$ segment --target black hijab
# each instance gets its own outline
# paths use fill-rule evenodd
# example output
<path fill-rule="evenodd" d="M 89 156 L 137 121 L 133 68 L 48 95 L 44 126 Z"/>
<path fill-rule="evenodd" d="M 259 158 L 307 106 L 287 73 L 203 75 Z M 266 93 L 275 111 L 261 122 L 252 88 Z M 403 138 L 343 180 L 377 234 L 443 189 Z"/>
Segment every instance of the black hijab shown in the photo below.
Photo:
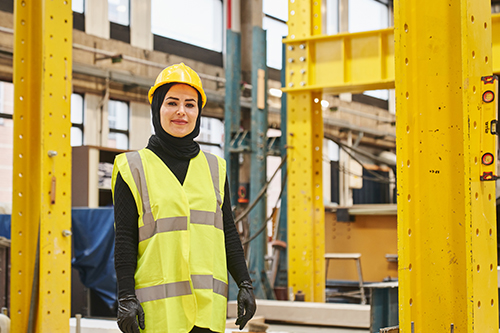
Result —
<path fill-rule="evenodd" d="M 199 111 L 194 130 L 192 132 L 181 138 L 175 137 L 166 132 L 161 125 L 160 110 L 166 94 L 172 86 L 179 83 L 168 83 L 157 88 L 154 93 L 151 106 L 152 120 L 155 134 L 150 137 L 148 145 L 154 148 L 163 150 L 166 153 L 171 156 L 181 160 L 189 160 L 197 156 L 200 150 L 200 145 L 193 140 L 199 135 L 200 131 L 201 112 L 203 103 L 200 93 L 195 89 L 198 94 L 198 107 Z"/>

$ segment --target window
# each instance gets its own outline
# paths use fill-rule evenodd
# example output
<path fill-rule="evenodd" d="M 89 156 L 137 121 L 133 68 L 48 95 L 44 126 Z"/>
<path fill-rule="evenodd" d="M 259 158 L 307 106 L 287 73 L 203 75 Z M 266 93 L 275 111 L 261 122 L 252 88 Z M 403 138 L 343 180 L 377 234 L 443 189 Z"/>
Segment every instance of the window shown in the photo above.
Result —
<path fill-rule="evenodd" d="M 152 0 L 151 6 L 152 10 L 151 17 L 152 33 L 161 36 L 187 43 L 218 52 L 222 52 L 223 22 L 223 15 L 222 0 Z"/>
<path fill-rule="evenodd" d="M 12 203 L 12 183 L 13 161 L 13 110 L 14 102 L 13 98 L 14 94 L 14 87 L 12 83 L 0 81 L 0 154 L 2 157 L 0 160 L 0 202 L 7 203 Z"/>
<path fill-rule="evenodd" d="M 221 157 L 224 157 L 223 145 L 223 141 L 224 125 L 222 121 L 218 119 L 205 117 L 201 116 L 200 132 L 199 136 L 195 139 L 200 145 L 202 150 L 212 153 Z"/>
<path fill-rule="evenodd" d="M 374 0 L 349 0 L 349 33 L 374 30 L 387 28 L 389 22 L 388 11 L 388 6 L 380 3 Z"/>
<path fill-rule="evenodd" d="M 128 26 L 130 25 L 130 17 L 129 12 L 130 4 L 129 0 L 108 0 L 108 17 L 110 22 L 113 22 L 121 25 Z"/>
<path fill-rule="evenodd" d="M 79 146 L 83 145 L 83 131 L 84 127 L 83 123 L 84 101 L 83 96 L 79 94 L 71 94 L 71 121 L 72 123 L 70 141 L 71 139 L 71 146 Z"/>
<path fill-rule="evenodd" d="M 330 35 L 339 33 L 339 22 L 338 18 L 339 14 L 339 0 L 326 0 L 326 34 Z"/>
<path fill-rule="evenodd" d="M 84 0 L 72 0 L 72 10 L 73 12 L 82 13 L 83 15 L 85 6 L 84 8 L 85 3 Z"/>
<path fill-rule="evenodd" d="M 288 0 L 263 0 L 263 11 L 265 15 L 263 19 L 263 29 L 267 31 L 267 39 L 266 43 L 267 51 L 267 66 L 273 68 L 278 69 L 282 69 L 282 41 L 283 37 L 288 35 L 288 28 L 286 23 L 288 19 Z"/>
<path fill-rule="evenodd" d="M 129 107 L 128 103 L 114 100 L 110 100 L 108 103 L 108 120 L 109 124 L 108 147 L 120 149 L 128 149 L 129 145 Z"/>

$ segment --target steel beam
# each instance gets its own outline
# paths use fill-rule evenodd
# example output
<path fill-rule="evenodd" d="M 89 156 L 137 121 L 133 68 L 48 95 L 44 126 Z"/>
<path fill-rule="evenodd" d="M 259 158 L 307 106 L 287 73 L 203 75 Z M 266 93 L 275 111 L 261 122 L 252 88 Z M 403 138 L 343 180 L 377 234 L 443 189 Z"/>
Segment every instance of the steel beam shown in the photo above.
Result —
<path fill-rule="evenodd" d="M 11 235 L 12 242 L 11 291 L 11 306 L 12 332 L 69 332 L 71 280 L 71 236 L 71 182 L 70 109 L 72 62 L 72 18 L 71 1 L 38 1 L 16 0 L 14 6 L 14 25 L 15 31 L 14 54 L 14 162 L 12 222 Z"/>
<path fill-rule="evenodd" d="M 231 199 L 232 205 L 237 205 L 239 178 L 239 160 L 238 162 L 239 153 L 231 153 L 231 141 L 236 135 L 240 128 L 240 114 L 241 110 L 240 106 L 241 88 L 240 90 L 241 74 L 241 34 L 230 29 L 226 29 L 227 38 L 226 43 L 226 66 L 225 101 L 224 105 L 225 109 L 224 116 L 225 135 L 224 140 L 224 149 L 228 178 L 230 183 Z"/>
<path fill-rule="evenodd" d="M 294 293 L 303 292 L 306 301 L 325 302 L 324 228 L 324 212 L 322 188 L 322 156 L 323 122 L 320 102 L 321 98 L 321 91 L 311 87 L 319 87 L 317 74 L 316 49 L 308 41 L 321 36 L 321 2 L 315 0 L 289 1 L 290 16 L 288 21 L 289 37 L 285 41 L 287 45 L 286 83 L 288 88 L 287 101 L 288 187 L 287 191 L 288 219 L 288 285 Z"/>
<path fill-rule="evenodd" d="M 316 63 L 311 68 L 311 73 L 307 78 L 306 85 L 300 85 L 304 78 L 299 75 L 292 76 L 290 81 L 294 86 L 287 86 L 283 91 L 308 91 L 321 89 L 326 92 L 334 94 L 345 92 L 361 92 L 369 90 L 386 89 L 393 89 L 395 76 L 394 65 L 394 27 L 385 29 L 353 33 L 341 33 L 333 35 L 320 35 L 309 38 L 298 35 L 291 36 L 285 41 L 291 45 L 299 45 L 303 44 L 315 51 L 311 53 L 311 63 Z M 493 32 L 493 52 L 491 58 L 493 65 L 493 73 L 499 75 L 500 71 L 500 14 L 493 14 L 491 22 L 491 28 Z"/>
<path fill-rule="evenodd" d="M 266 62 L 266 31 L 259 27 L 254 26 L 252 32 L 252 88 L 251 129 L 251 145 L 250 178 L 251 182 L 250 191 L 250 202 L 254 202 L 267 181 L 266 169 L 267 145 L 268 114 L 267 97 L 267 80 L 268 76 Z M 254 292 L 257 298 L 266 299 L 274 299 L 274 294 L 267 277 L 264 259 L 267 252 L 267 241 L 266 227 L 251 243 L 249 251 L 249 270 L 254 286 Z M 266 214 L 266 196 L 263 196 L 249 214 L 250 236 L 257 235 L 264 223 L 267 223 Z"/>
<path fill-rule="evenodd" d="M 436 1 L 432 0 L 397 0 L 395 5 L 397 132 L 399 295 L 400 322 L 399 329 L 404 332 L 494 332 L 498 331 L 495 189 L 495 181 L 481 181 L 483 167 L 481 157 L 485 151 L 491 151 L 495 158 L 492 162 L 496 165 L 496 139 L 490 126 L 496 117 L 496 103 L 483 103 L 481 96 L 484 90 L 490 89 L 496 93 L 496 81 L 483 82 L 482 77 L 492 75 L 492 25 L 489 0 Z"/>

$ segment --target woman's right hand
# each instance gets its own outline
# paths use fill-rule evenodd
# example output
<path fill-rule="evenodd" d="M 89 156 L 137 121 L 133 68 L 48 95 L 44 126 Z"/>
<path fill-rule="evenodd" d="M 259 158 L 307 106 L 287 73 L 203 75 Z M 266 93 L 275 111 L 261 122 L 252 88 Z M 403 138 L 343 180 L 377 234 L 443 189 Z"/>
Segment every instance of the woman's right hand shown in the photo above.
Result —
<path fill-rule="evenodd" d="M 140 333 L 139 326 L 143 330 L 145 329 L 144 316 L 144 312 L 138 300 L 135 295 L 131 295 L 118 299 L 118 307 L 117 322 L 119 327 L 122 332 L 127 333 Z"/>

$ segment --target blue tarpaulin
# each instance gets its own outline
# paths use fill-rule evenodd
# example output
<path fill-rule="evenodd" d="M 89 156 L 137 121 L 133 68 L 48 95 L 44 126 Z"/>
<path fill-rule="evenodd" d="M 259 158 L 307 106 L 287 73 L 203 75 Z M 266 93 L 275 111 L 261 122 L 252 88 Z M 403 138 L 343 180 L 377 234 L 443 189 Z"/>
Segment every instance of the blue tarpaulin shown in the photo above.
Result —
<path fill-rule="evenodd" d="M 94 209 L 86 208 L 73 208 L 72 213 L 73 253 L 72 266 L 78 270 L 81 280 L 85 287 L 94 290 L 111 309 L 115 306 L 117 291 L 117 283 L 116 274 L 114 268 L 114 214 L 113 207 L 107 207 Z M 10 215 L 6 215 L 0 214 L 0 235 L 10 239 L 10 225 L 11 219 Z"/>

